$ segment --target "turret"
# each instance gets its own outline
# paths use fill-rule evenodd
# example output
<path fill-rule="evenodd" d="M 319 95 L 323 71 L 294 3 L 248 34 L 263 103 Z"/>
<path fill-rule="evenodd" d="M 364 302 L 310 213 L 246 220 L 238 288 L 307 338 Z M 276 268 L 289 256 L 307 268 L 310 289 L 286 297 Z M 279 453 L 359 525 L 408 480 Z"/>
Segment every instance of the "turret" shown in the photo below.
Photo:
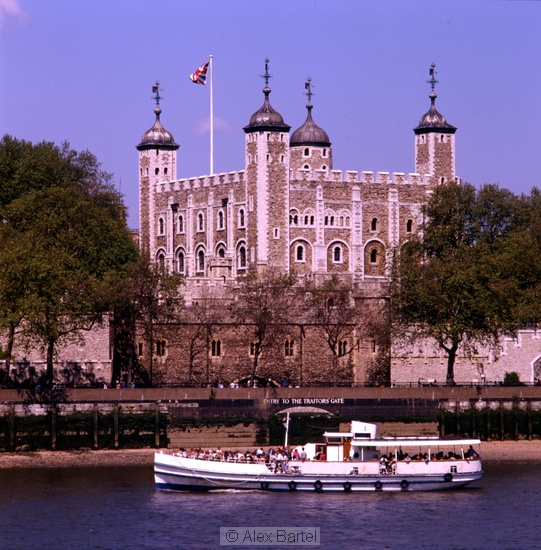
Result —
<path fill-rule="evenodd" d="M 154 124 L 148 131 L 143 134 L 141 141 L 136 147 L 139 152 L 139 188 L 140 196 L 139 200 L 140 234 L 140 251 L 152 260 L 157 261 L 154 257 L 155 251 L 151 249 L 151 244 L 156 242 L 156 234 L 166 230 L 167 222 L 172 223 L 172 220 L 162 220 L 162 230 L 155 225 L 161 223 L 155 219 L 155 203 L 154 198 L 157 182 L 176 180 L 177 176 L 177 151 L 179 146 L 174 140 L 172 134 L 165 129 L 160 121 L 161 109 L 159 104 L 162 98 L 159 94 L 159 85 L 157 81 L 152 89 L 156 106 L 154 110 L 156 117 Z"/>
<path fill-rule="evenodd" d="M 418 126 L 414 128 L 415 138 L 415 171 L 422 175 L 427 174 L 431 176 L 432 184 L 441 184 L 455 179 L 455 135 L 457 128 L 449 124 L 443 115 L 438 112 L 435 106 L 436 95 L 434 85 L 438 82 L 435 78 L 435 64 L 432 64 L 429 73 L 431 78 L 428 82 L 431 86 L 431 91 L 429 95 L 431 102 L 429 110 L 421 118 Z"/>

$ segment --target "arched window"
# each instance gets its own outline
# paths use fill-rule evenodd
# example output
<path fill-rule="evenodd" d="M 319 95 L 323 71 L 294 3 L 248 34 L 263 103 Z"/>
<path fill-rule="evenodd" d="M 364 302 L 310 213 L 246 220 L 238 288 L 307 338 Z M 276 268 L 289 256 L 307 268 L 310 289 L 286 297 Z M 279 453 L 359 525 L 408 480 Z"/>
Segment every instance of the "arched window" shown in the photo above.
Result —
<path fill-rule="evenodd" d="M 199 213 L 198 216 L 198 231 L 203 231 L 204 229 L 204 217 L 202 213 Z"/>
<path fill-rule="evenodd" d="M 305 226 L 309 225 L 309 216 L 306 215 L 304 218 L 304 224 Z"/>
<path fill-rule="evenodd" d="M 181 214 L 178 218 L 178 233 L 184 233 L 184 219 L 182 215 Z"/>
<path fill-rule="evenodd" d="M 219 211 L 218 214 L 218 229 L 223 229 L 224 227 L 224 213 L 221 211 Z"/>
<path fill-rule="evenodd" d="M 246 268 L 246 249 L 243 245 L 239 248 L 238 261 L 238 266 L 241 270 Z"/>
<path fill-rule="evenodd" d="M 324 221 L 324 225 L 327 226 L 328 224 L 328 216 L 325 216 Z"/>
<path fill-rule="evenodd" d="M 342 260 L 342 250 L 340 246 L 335 246 L 333 250 L 333 262 L 338 263 L 340 263 Z"/>
<path fill-rule="evenodd" d="M 378 253 L 377 249 L 373 248 L 370 253 L 370 262 L 373 264 L 377 263 L 378 259 Z"/>
<path fill-rule="evenodd" d="M 219 340 L 212 340 L 211 345 L 211 354 L 214 358 L 215 357 L 221 356 L 221 341 Z"/>
<path fill-rule="evenodd" d="M 159 218 L 158 227 L 158 233 L 159 235 L 163 235 L 165 231 L 165 223 L 163 218 Z"/>
<path fill-rule="evenodd" d="M 167 175 L 168 173 L 168 169 L 166 166 L 164 169 L 164 175 Z"/>
<path fill-rule="evenodd" d="M 203 250 L 198 251 L 197 271 L 200 273 L 204 272 L 205 268 L 205 255 Z"/>
<path fill-rule="evenodd" d="M 311 216 L 310 219 L 310 225 L 314 225 L 314 216 Z"/>
<path fill-rule="evenodd" d="M 183 252 L 180 252 L 178 255 L 178 272 L 182 274 L 186 273 L 185 272 L 185 257 Z"/>
<path fill-rule="evenodd" d="M 302 169 L 309 170 L 309 168 L 310 168 L 308 164 L 306 164 L 302 167 L 304 168 Z"/>
<path fill-rule="evenodd" d="M 218 257 L 220 258 L 224 258 L 225 256 L 225 250 L 223 246 L 220 246 L 218 250 Z"/>
<path fill-rule="evenodd" d="M 330 225 L 333 226 L 334 226 L 334 216 L 331 216 L 330 219 Z"/>
<path fill-rule="evenodd" d="M 158 256 L 158 266 L 161 271 L 164 271 L 165 269 L 165 256 L 161 251 Z"/>
<path fill-rule="evenodd" d="M 338 356 L 343 356 L 347 354 L 347 341 L 343 340 L 338 343 Z"/>
<path fill-rule="evenodd" d="M 413 228 L 413 221 L 410 219 L 408 219 L 406 225 L 406 229 L 407 233 L 411 233 Z"/>
<path fill-rule="evenodd" d="M 327 155 L 327 150 L 328 149 L 324 148 L 322 154 L 323 157 L 326 157 Z"/>
<path fill-rule="evenodd" d="M 304 246 L 300 245 L 298 245 L 296 249 L 296 260 L 299 261 L 304 261 Z"/>
<path fill-rule="evenodd" d="M 304 151 L 304 153 L 303 153 L 305 157 L 308 157 L 309 155 L 309 148 L 305 148 Z"/>
<path fill-rule="evenodd" d="M 245 225 L 245 214 L 244 209 L 241 208 L 239 211 L 238 217 L 239 227 L 244 227 Z"/>
<path fill-rule="evenodd" d="M 349 227 L 350 225 L 350 218 L 351 217 L 347 216 L 346 215 L 345 222 L 346 227 Z"/>
<path fill-rule="evenodd" d="M 155 175 L 159 175 L 159 168 L 156 168 L 155 171 Z"/>
<path fill-rule="evenodd" d="M 377 218 L 373 218 L 371 222 L 371 230 L 373 231 L 377 231 L 377 228 L 378 222 Z"/>

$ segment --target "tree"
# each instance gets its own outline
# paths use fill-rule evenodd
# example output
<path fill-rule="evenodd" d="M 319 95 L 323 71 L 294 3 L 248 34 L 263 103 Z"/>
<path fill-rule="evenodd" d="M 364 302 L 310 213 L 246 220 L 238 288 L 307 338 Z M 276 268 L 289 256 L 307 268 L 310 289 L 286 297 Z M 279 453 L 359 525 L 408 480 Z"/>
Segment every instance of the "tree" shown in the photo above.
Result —
<path fill-rule="evenodd" d="M 472 186 L 450 183 L 436 188 L 424 209 L 426 220 L 421 237 L 402 246 L 400 253 L 396 252 L 393 267 L 391 290 L 395 332 L 395 336 L 407 336 L 412 339 L 432 338 L 447 355 L 447 384 L 454 384 L 454 363 L 460 346 L 468 356 L 473 354 L 479 344 L 496 345 L 503 331 L 512 331 L 516 328 L 515 305 L 518 295 L 516 280 L 505 275 L 501 244 L 512 237 L 520 223 L 516 198 L 508 191 L 501 191 L 495 186 L 486 186 L 477 194 Z"/>
<path fill-rule="evenodd" d="M 319 285 L 307 282 L 306 289 L 308 296 L 308 304 L 307 315 L 313 324 L 320 327 L 324 339 L 331 353 L 331 359 L 332 386 L 338 383 L 340 357 L 349 357 L 360 348 L 362 331 L 360 329 L 361 310 L 353 296 L 351 285 L 335 276 L 332 276 Z"/>
<path fill-rule="evenodd" d="M 64 144 L 61 148 L 47 142 L 35 145 L 5 136 L 0 144 L 0 213 L 3 222 L 0 226 L 0 294 L 5 299 L 11 291 L 11 299 L 0 306 L 0 324 L 4 327 L 18 327 L 24 340 L 37 341 L 46 352 L 47 384 L 53 384 L 53 365 L 56 347 L 62 340 L 77 338 L 81 330 L 88 330 L 101 321 L 110 306 L 110 281 L 116 277 L 124 265 L 137 258 L 137 251 L 126 225 L 126 214 L 121 195 L 114 188 L 111 175 L 102 171 L 95 157 L 87 152 L 77 153 Z"/>
<path fill-rule="evenodd" d="M 122 277 L 118 277 L 112 287 L 114 297 L 112 301 L 114 351 L 112 381 L 120 380 L 125 372 L 128 384 L 134 380 L 145 385 L 153 386 L 154 324 L 177 320 L 185 301 L 180 291 L 183 281 L 182 275 L 176 273 L 170 273 L 151 263 L 146 258 L 140 257 L 134 262 L 126 265 Z M 148 370 L 139 364 L 135 347 L 136 343 L 138 327 L 142 330 L 142 335 L 148 351 Z"/>
<path fill-rule="evenodd" d="M 272 349 L 283 334 L 284 326 L 291 321 L 291 314 L 294 304 L 290 294 L 296 281 L 296 276 L 291 274 L 276 274 L 269 271 L 261 275 L 251 273 L 241 280 L 236 299 L 232 302 L 230 310 L 233 319 L 239 323 L 252 328 L 251 353 L 253 357 L 250 381 L 252 385 L 259 365 L 260 359 L 265 352 Z"/>

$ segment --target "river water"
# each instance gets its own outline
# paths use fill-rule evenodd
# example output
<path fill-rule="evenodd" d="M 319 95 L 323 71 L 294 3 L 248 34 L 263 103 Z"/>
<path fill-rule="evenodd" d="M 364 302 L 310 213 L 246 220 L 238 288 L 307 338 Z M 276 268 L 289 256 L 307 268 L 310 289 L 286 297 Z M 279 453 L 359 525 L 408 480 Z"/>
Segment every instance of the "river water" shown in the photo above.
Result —
<path fill-rule="evenodd" d="M 161 492 L 155 491 L 151 468 L 145 467 L 0 470 L 0 549 L 32 548 L 161 549 L 220 549 L 220 527 L 320 527 L 321 548 L 328 549 L 496 549 L 541 549 L 541 463 L 485 463 L 485 478 L 474 486 L 461 490 L 447 492 L 419 493 L 320 494 L 223 491 L 203 494 Z"/>

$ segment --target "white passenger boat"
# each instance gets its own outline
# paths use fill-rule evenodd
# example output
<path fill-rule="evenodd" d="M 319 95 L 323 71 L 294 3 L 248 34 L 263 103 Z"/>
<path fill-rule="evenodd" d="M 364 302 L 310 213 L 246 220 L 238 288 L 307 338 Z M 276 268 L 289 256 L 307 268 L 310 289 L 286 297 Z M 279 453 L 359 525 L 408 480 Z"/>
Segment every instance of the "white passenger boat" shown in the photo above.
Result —
<path fill-rule="evenodd" d="M 443 439 L 427 437 L 376 438 L 376 425 L 353 420 L 350 432 L 324 432 L 324 443 L 306 444 L 296 448 L 299 459 L 280 459 L 271 461 L 254 453 L 248 460 L 233 454 L 214 453 L 194 457 L 185 452 L 156 452 L 154 469 L 157 488 L 168 490 L 195 490 L 202 491 L 226 489 L 280 491 L 351 492 L 374 491 L 430 491 L 460 488 L 480 479 L 483 475 L 479 439 Z"/>

